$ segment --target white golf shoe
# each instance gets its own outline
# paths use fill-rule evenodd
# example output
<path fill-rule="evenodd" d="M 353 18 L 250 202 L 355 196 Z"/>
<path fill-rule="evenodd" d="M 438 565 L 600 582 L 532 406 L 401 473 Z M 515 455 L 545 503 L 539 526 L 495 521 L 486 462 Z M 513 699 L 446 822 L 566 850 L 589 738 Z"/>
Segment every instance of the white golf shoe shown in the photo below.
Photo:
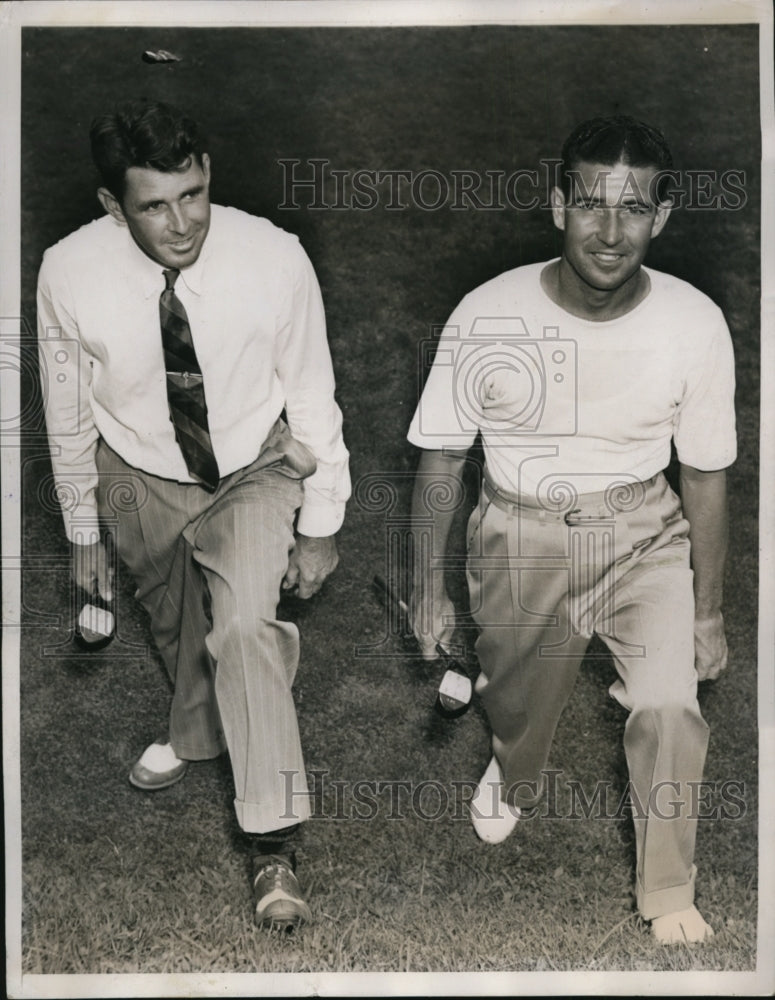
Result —
<path fill-rule="evenodd" d="M 502 772 L 496 758 L 493 756 L 472 797 L 469 805 L 474 830 L 481 840 L 494 844 L 504 841 L 513 831 L 521 815 L 520 809 L 503 801 L 501 797 L 504 783 Z"/>

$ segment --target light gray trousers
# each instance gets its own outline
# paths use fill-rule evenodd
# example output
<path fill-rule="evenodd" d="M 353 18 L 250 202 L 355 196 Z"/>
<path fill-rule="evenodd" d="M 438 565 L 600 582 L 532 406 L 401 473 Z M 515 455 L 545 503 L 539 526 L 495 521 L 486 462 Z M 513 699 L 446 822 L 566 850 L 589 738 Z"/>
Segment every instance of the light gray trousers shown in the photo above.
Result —
<path fill-rule="evenodd" d="M 596 632 L 610 649 L 619 677 L 609 691 L 629 712 L 623 740 L 632 789 L 643 809 L 633 808 L 636 839 L 636 894 L 639 909 L 645 920 L 688 907 L 693 903 L 696 793 L 691 783 L 701 781 L 709 733 L 698 707 L 693 635 L 694 607 L 687 522 L 682 515 L 679 501 L 661 474 L 630 491 L 580 495 L 569 512 L 556 513 L 529 506 L 485 482 L 481 500 L 469 521 L 468 576 L 472 613 L 481 631 L 476 647 L 482 672 L 476 685 L 492 727 L 493 751 L 503 770 L 509 801 L 526 808 L 541 798 L 542 778 L 557 724 L 570 695 L 590 636 Z"/>
<path fill-rule="evenodd" d="M 255 463 L 224 478 L 213 495 L 198 486 L 158 478 L 129 466 L 102 441 L 97 451 L 99 512 L 111 526 L 119 554 L 135 579 L 137 598 L 149 613 L 151 631 L 174 687 L 169 723 L 169 738 L 177 756 L 190 760 L 212 758 L 228 747 L 234 779 L 236 816 L 243 830 L 265 833 L 309 818 L 309 801 L 295 708 L 291 689 L 300 656 L 297 626 L 276 618 L 280 587 L 293 543 L 293 519 L 302 497 L 301 479 L 314 470 L 314 461 L 290 435 L 283 421 L 278 421 Z"/>

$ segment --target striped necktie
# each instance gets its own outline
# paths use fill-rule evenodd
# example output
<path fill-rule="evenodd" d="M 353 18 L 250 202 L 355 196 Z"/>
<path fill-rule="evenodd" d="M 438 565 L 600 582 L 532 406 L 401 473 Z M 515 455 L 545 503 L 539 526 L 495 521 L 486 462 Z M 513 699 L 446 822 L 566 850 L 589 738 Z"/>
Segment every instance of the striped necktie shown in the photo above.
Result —
<path fill-rule="evenodd" d="M 214 492 L 219 482 L 219 472 L 213 449 L 209 431 L 202 373 L 197 359 L 185 308 L 174 292 L 175 282 L 180 272 L 174 268 L 163 272 L 166 285 L 159 302 L 162 342 L 165 358 L 168 404 L 176 438 L 191 476 L 210 492 Z"/>

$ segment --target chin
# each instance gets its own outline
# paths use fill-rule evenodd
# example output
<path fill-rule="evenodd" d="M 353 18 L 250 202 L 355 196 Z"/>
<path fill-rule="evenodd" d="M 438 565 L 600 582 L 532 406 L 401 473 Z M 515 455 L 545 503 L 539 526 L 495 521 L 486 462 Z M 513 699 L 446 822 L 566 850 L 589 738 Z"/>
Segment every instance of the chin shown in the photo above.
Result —
<path fill-rule="evenodd" d="M 188 267 L 195 263 L 201 251 L 201 246 L 197 246 L 184 254 L 165 253 L 164 265 L 168 268 L 181 269 Z"/>
<path fill-rule="evenodd" d="M 628 270 L 626 273 L 612 273 L 608 272 L 604 273 L 596 272 L 584 275 L 585 280 L 593 287 L 605 291 L 613 291 L 623 286 L 637 274 L 637 271 Z"/>

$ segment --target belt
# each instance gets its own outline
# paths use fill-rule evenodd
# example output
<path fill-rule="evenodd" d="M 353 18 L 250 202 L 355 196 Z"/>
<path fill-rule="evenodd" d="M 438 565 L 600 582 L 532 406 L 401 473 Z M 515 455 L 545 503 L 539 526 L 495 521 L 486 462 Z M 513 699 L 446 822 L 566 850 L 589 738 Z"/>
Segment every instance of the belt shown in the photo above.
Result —
<path fill-rule="evenodd" d="M 617 503 L 616 490 L 632 491 L 633 495 L 643 497 L 658 475 L 644 483 L 636 481 L 629 484 L 618 483 L 609 491 L 576 495 L 571 498 L 563 498 L 565 502 L 561 510 L 558 505 L 553 509 L 548 506 L 528 502 L 524 496 L 506 491 L 496 485 L 492 480 L 486 469 L 483 481 L 483 491 L 488 500 L 500 509 L 514 516 L 527 517 L 543 521 L 554 521 L 572 525 L 603 521 L 610 523 L 615 520 L 618 514 L 625 513 L 633 508 L 629 503 Z"/>

